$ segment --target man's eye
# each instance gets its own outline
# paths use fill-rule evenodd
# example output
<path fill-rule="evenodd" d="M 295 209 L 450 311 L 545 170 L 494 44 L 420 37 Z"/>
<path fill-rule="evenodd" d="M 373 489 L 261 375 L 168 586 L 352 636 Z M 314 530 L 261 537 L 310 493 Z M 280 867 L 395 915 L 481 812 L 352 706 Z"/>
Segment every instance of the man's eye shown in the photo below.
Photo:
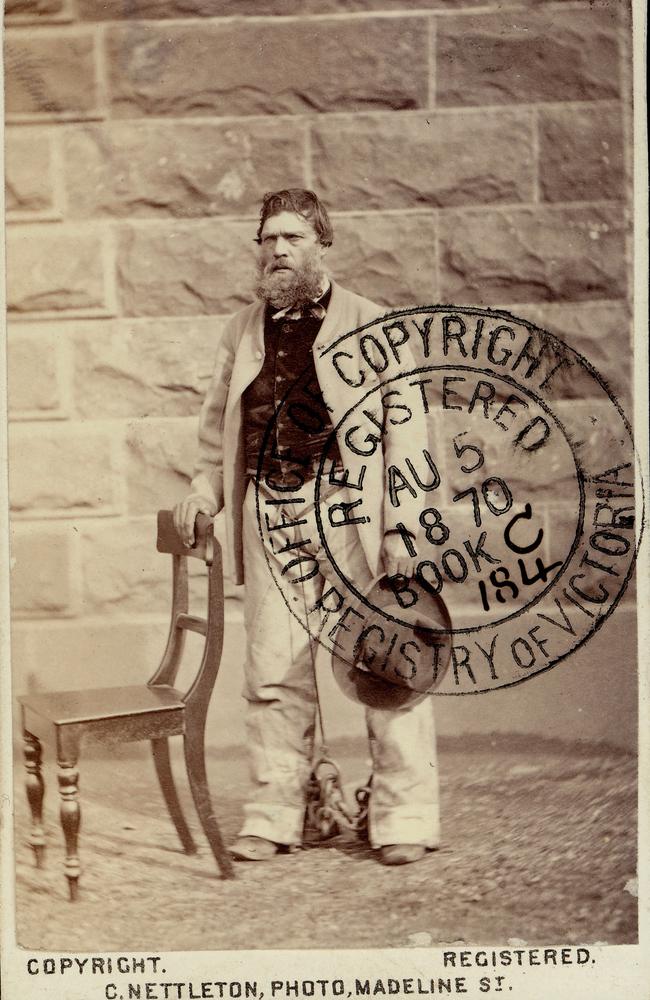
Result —
<path fill-rule="evenodd" d="M 289 236 L 290 243 L 294 244 L 300 241 L 303 237 L 298 234 L 297 234 Z"/>

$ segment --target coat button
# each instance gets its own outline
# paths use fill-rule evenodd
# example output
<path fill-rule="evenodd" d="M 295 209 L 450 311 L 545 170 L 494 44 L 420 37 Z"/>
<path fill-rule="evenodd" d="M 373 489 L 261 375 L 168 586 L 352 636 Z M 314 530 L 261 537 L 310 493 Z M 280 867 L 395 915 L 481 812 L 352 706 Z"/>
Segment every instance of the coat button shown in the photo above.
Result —
<path fill-rule="evenodd" d="M 261 351 L 259 350 L 258 349 L 255 353 L 255 359 L 257 360 L 261 360 L 263 356 Z"/>

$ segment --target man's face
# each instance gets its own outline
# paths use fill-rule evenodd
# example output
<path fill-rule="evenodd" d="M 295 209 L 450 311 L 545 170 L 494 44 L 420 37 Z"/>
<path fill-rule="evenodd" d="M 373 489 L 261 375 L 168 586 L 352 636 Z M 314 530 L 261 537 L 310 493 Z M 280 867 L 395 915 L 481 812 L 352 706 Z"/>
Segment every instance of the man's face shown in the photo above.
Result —
<path fill-rule="evenodd" d="M 259 272 L 260 281 L 258 291 L 262 297 L 279 306 L 292 304 L 298 299 L 306 300 L 316 294 L 323 276 L 322 261 L 327 248 L 322 246 L 311 223 L 296 213 L 285 211 L 268 218 L 265 222 L 260 235 Z"/>
<path fill-rule="evenodd" d="M 286 270 L 295 270 L 302 267 L 307 260 L 313 260 L 315 256 L 320 262 L 326 249 L 320 243 L 317 235 L 310 222 L 296 213 L 286 211 L 266 219 L 260 236 L 261 242 L 261 259 L 265 269 L 269 268 L 271 272 Z"/>

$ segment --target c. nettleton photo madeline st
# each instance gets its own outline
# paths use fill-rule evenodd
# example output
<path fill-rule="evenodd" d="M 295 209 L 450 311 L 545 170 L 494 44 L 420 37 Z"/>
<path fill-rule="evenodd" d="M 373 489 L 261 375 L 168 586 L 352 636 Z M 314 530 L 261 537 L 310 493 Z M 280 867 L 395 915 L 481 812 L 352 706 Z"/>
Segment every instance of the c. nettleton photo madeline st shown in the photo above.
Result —
<path fill-rule="evenodd" d="M 442 974 L 428 977 L 420 975 L 375 978 L 331 979 L 242 980 L 177 981 L 148 978 L 165 972 L 162 956 L 118 956 L 112 957 L 98 956 L 28 959 L 27 966 L 28 975 L 76 975 L 107 976 L 118 973 L 125 977 L 135 973 L 143 973 L 146 978 L 137 982 L 121 979 L 117 982 L 102 983 L 104 1000 L 231 1000 L 261 1000 L 265 998 L 330 998 L 334 997 L 456 995 L 468 994 L 474 986 L 480 994 L 508 991 L 507 976 L 498 974 L 482 975 L 475 982 L 469 982 L 466 974 L 455 974 L 462 969 L 494 970 L 543 966 L 553 967 L 582 966 L 595 962 L 588 948 L 516 948 L 512 949 L 443 951 L 440 963 Z"/>

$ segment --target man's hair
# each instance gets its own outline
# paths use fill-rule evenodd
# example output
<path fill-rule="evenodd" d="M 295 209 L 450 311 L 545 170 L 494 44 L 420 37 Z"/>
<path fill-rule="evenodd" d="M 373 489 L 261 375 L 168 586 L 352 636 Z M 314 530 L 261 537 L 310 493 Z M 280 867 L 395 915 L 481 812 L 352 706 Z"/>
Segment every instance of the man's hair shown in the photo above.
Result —
<path fill-rule="evenodd" d="M 299 188 L 293 188 L 264 194 L 260 213 L 260 220 L 256 236 L 256 242 L 260 243 L 262 229 L 267 219 L 284 211 L 293 212 L 301 216 L 311 223 L 322 245 L 328 247 L 333 244 L 333 229 L 326 208 L 313 191 Z"/>

